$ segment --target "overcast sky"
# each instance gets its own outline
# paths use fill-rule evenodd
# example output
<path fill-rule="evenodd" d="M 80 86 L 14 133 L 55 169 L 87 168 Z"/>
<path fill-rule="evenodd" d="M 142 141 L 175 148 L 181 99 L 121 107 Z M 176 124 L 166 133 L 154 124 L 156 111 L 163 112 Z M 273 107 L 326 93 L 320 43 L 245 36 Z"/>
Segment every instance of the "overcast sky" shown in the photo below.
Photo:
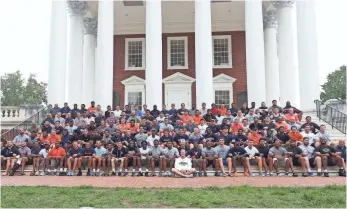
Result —
<path fill-rule="evenodd" d="M 0 15 L 1 29 L 0 48 L 1 56 L 0 63 L 1 75 L 7 72 L 13 72 L 20 69 L 23 74 L 36 73 L 39 80 L 48 81 L 49 38 L 50 26 L 51 0 L 6 0 L 1 2 Z M 319 57 L 319 63 L 323 73 L 320 80 L 323 82 L 327 74 L 343 64 L 347 64 L 347 55 L 346 51 L 347 47 L 347 0 L 317 0 L 317 18 Z"/>

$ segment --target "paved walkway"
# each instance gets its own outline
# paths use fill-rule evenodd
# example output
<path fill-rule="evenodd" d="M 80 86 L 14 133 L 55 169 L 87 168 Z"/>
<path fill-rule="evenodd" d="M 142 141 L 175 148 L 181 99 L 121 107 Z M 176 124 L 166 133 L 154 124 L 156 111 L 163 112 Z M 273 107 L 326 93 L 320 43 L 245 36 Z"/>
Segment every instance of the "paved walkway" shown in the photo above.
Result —
<path fill-rule="evenodd" d="M 346 178 L 340 177 L 332 177 L 328 178 L 324 177 L 296 177 L 248 177 L 216 177 L 194 178 L 185 178 L 187 179 L 179 178 L 157 177 L 88 177 L 84 176 L 80 177 L 71 177 L 49 176 L 38 177 L 24 176 L 2 176 L 1 181 L 1 186 L 59 186 L 63 187 L 82 186 L 109 187 L 149 188 L 181 188 L 190 187 L 197 188 L 214 186 L 221 187 L 246 185 L 258 187 L 279 186 L 312 186 L 319 187 L 329 185 L 346 185 Z"/>

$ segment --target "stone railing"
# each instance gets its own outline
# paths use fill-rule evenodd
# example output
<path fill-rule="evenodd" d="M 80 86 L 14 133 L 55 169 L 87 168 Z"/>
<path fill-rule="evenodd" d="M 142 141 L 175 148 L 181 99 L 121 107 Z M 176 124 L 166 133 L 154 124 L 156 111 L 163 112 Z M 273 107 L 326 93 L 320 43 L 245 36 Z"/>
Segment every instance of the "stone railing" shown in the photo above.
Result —
<path fill-rule="evenodd" d="M 20 122 L 24 120 L 34 114 L 42 108 L 42 106 L 40 105 L 22 105 L 18 106 L 1 106 L 1 119 L 2 123 L 6 122 L 15 123 Z"/>

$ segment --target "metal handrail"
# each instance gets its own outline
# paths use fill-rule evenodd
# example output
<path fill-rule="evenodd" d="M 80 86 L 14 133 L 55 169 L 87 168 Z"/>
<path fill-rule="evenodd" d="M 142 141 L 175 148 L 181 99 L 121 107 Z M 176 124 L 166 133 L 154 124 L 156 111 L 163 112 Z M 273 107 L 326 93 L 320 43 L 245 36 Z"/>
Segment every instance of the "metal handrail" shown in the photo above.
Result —
<path fill-rule="evenodd" d="M 316 111 L 317 117 L 330 125 L 331 125 L 331 127 L 336 129 L 345 134 L 347 134 L 347 124 L 346 119 L 347 121 L 347 115 L 344 113 L 329 105 L 326 105 L 322 104 L 322 102 L 318 100 L 315 100 L 316 107 Z"/>
<path fill-rule="evenodd" d="M 30 127 L 35 121 L 35 125 L 38 125 L 44 118 L 43 116 L 47 114 L 50 110 L 52 106 L 53 105 L 48 105 L 44 107 L 37 112 L 26 119 L 9 130 L 1 134 L 1 139 L 10 140 L 11 140 L 19 133 L 19 129 L 23 129 L 27 130 L 29 125 Z"/>

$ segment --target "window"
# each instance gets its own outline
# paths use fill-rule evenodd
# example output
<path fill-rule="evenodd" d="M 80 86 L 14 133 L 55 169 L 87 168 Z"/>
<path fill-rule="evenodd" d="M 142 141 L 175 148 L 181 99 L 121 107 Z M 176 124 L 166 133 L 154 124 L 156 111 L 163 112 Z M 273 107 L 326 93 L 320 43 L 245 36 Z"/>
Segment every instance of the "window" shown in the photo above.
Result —
<path fill-rule="evenodd" d="M 224 104 L 226 108 L 229 108 L 231 102 L 230 101 L 230 91 L 228 90 L 216 90 L 215 93 L 215 103 L 219 108 L 221 104 Z"/>
<path fill-rule="evenodd" d="M 213 62 L 214 68 L 230 68 L 232 67 L 231 48 L 231 36 L 229 35 L 224 35 L 222 36 L 213 36 Z"/>
<path fill-rule="evenodd" d="M 168 62 L 167 60 L 168 65 L 168 69 L 188 69 L 188 42 L 187 37 L 168 37 L 167 43 L 168 47 L 168 53 L 167 51 L 168 57 Z"/>
<path fill-rule="evenodd" d="M 129 104 L 132 110 L 134 109 L 134 105 L 138 105 L 138 106 L 141 111 L 142 107 L 142 92 L 128 92 L 127 98 L 128 104 L 128 106 Z"/>
<path fill-rule="evenodd" d="M 125 65 L 125 69 L 128 70 L 144 70 L 145 68 L 145 39 L 143 38 L 127 38 L 129 39 L 125 39 Z"/>

